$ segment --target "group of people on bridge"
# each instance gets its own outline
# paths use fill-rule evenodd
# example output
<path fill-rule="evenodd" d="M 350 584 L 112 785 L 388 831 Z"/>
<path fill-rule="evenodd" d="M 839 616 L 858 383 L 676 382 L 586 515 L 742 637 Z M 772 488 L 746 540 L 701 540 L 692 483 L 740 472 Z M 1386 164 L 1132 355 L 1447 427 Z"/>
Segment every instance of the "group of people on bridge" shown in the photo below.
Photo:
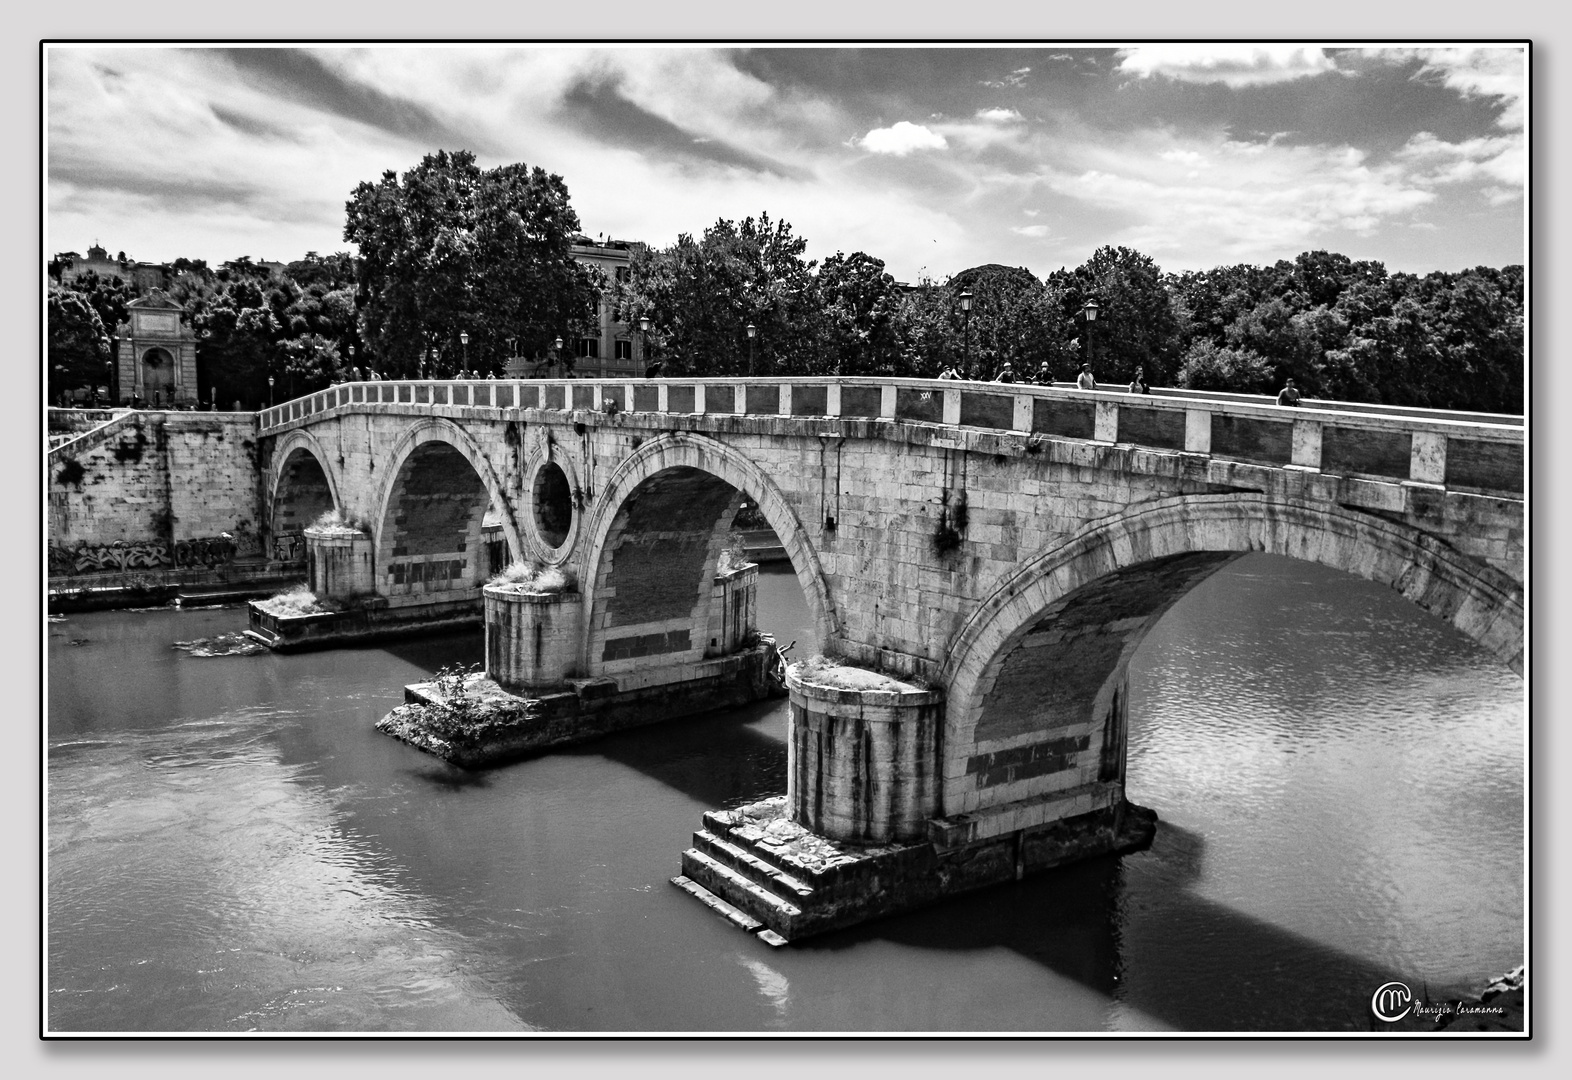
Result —
<path fill-rule="evenodd" d="M 1299 405 L 1301 396 L 1292 378 L 1286 378 L 1284 387 L 1277 396 L 1277 405 L 1290 407 Z M 1082 364 L 1075 380 L 1076 389 L 1097 391 L 1099 385 L 1092 371 L 1091 364 L 1087 362 Z M 1138 365 L 1125 391 L 1132 394 L 1151 394 L 1150 387 L 1145 378 L 1143 367 Z M 1007 359 L 998 368 L 990 381 L 998 383 L 1015 383 L 1019 381 L 1011 363 Z M 1054 382 L 1049 362 L 1044 361 L 1039 367 L 1030 382 L 1037 385 L 1052 386 Z M 948 365 L 936 377 L 941 380 L 961 380 L 969 377 L 952 365 Z"/>

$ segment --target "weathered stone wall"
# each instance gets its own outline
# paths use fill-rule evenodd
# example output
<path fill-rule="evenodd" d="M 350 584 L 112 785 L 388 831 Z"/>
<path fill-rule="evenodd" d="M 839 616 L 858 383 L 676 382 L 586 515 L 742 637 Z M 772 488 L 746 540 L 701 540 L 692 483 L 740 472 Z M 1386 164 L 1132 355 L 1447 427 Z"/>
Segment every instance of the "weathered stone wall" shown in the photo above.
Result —
<path fill-rule="evenodd" d="M 1389 585 L 1521 669 L 1524 501 L 1510 492 L 1521 477 L 1522 450 L 1501 427 L 1233 406 L 897 385 L 683 385 L 631 384 L 345 387 L 269 413 L 278 455 L 310 445 L 345 510 L 377 524 L 379 581 L 400 533 L 424 512 L 403 480 L 422 445 L 442 443 L 444 468 L 427 477 L 427 499 L 462 490 L 464 546 L 487 507 L 500 521 L 510 554 L 565 568 L 584 585 L 584 627 L 578 657 L 584 676 L 613 676 L 624 689 L 686 677 L 714 636 L 716 562 L 737 505 L 745 498 L 781 537 L 827 648 L 862 666 L 926 678 L 945 691 L 940 804 L 947 843 L 970 843 L 1117 805 L 1122 797 L 1126 664 L 1152 622 L 1196 581 L 1238 553 L 1257 549 L 1315 561 Z M 571 512 L 537 513 L 546 463 L 563 470 Z"/>
<path fill-rule="evenodd" d="M 100 438 L 91 436 L 49 454 L 49 542 L 53 548 L 97 547 L 116 543 L 173 545 L 231 534 L 241 555 L 260 551 L 261 489 L 256 459 L 256 419 L 253 414 L 131 413 Z"/>

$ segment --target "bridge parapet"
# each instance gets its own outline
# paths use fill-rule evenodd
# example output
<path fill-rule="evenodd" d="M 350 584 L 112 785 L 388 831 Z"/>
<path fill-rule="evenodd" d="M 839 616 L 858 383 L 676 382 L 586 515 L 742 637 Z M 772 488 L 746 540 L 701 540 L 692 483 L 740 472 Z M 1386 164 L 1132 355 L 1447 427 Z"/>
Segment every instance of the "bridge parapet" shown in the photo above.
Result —
<path fill-rule="evenodd" d="M 1057 438 L 1199 455 L 1256 466 L 1428 486 L 1522 501 L 1524 490 L 1524 429 L 1521 417 L 1458 414 L 1460 419 L 1444 419 L 1434 410 L 1370 411 L 1371 406 L 1318 401 L 1315 408 L 1286 408 L 1238 395 L 1199 398 L 1192 393 L 1141 395 L 1026 385 L 910 379 L 791 378 L 738 380 L 697 379 L 617 380 L 396 381 L 344 384 L 270 408 L 260 413 L 260 434 L 270 435 L 346 412 L 389 411 L 523 420 L 526 410 L 703 416 L 814 418 L 918 424 L 1039 438 Z"/>

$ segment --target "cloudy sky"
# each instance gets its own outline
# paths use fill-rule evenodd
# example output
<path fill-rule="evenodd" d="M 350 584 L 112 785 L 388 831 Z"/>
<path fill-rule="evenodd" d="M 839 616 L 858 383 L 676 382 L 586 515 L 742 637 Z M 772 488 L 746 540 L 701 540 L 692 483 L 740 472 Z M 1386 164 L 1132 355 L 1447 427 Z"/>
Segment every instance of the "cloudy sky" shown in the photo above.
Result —
<path fill-rule="evenodd" d="M 308 250 L 341 251 L 344 204 L 356 183 L 409 167 L 435 149 L 473 149 L 484 167 L 521 160 L 564 176 L 586 232 L 665 245 L 718 219 L 770 212 L 808 239 L 810 257 L 862 250 L 882 258 L 899 279 L 946 275 L 986 261 L 1025 266 L 1038 274 L 1082 262 L 1103 243 L 1133 246 L 1170 271 L 1274 260 L 1321 247 L 1412 272 L 1525 262 L 1526 56 L 1518 47 L 1391 48 L 1169 44 L 1120 48 L 1062 47 L 802 48 L 454 46 L 235 48 L 53 46 L 46 50 L 46 254 L 98 243 L 136 259 L 295 259 Z"/>

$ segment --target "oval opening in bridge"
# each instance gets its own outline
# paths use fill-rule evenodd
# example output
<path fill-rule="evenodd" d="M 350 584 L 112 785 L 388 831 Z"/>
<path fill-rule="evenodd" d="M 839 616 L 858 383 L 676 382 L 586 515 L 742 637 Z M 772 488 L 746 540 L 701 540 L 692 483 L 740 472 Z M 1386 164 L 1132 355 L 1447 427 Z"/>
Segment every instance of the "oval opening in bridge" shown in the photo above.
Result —
<path fill-rule="evenodd" d="M 555 462 L 548 462 L 537 472 L 533 492 L 534 519 L 541 536 L 553 549 L 562 546 L 572 525 L 573 509 L 570 486 L 563 470 Z"/>

